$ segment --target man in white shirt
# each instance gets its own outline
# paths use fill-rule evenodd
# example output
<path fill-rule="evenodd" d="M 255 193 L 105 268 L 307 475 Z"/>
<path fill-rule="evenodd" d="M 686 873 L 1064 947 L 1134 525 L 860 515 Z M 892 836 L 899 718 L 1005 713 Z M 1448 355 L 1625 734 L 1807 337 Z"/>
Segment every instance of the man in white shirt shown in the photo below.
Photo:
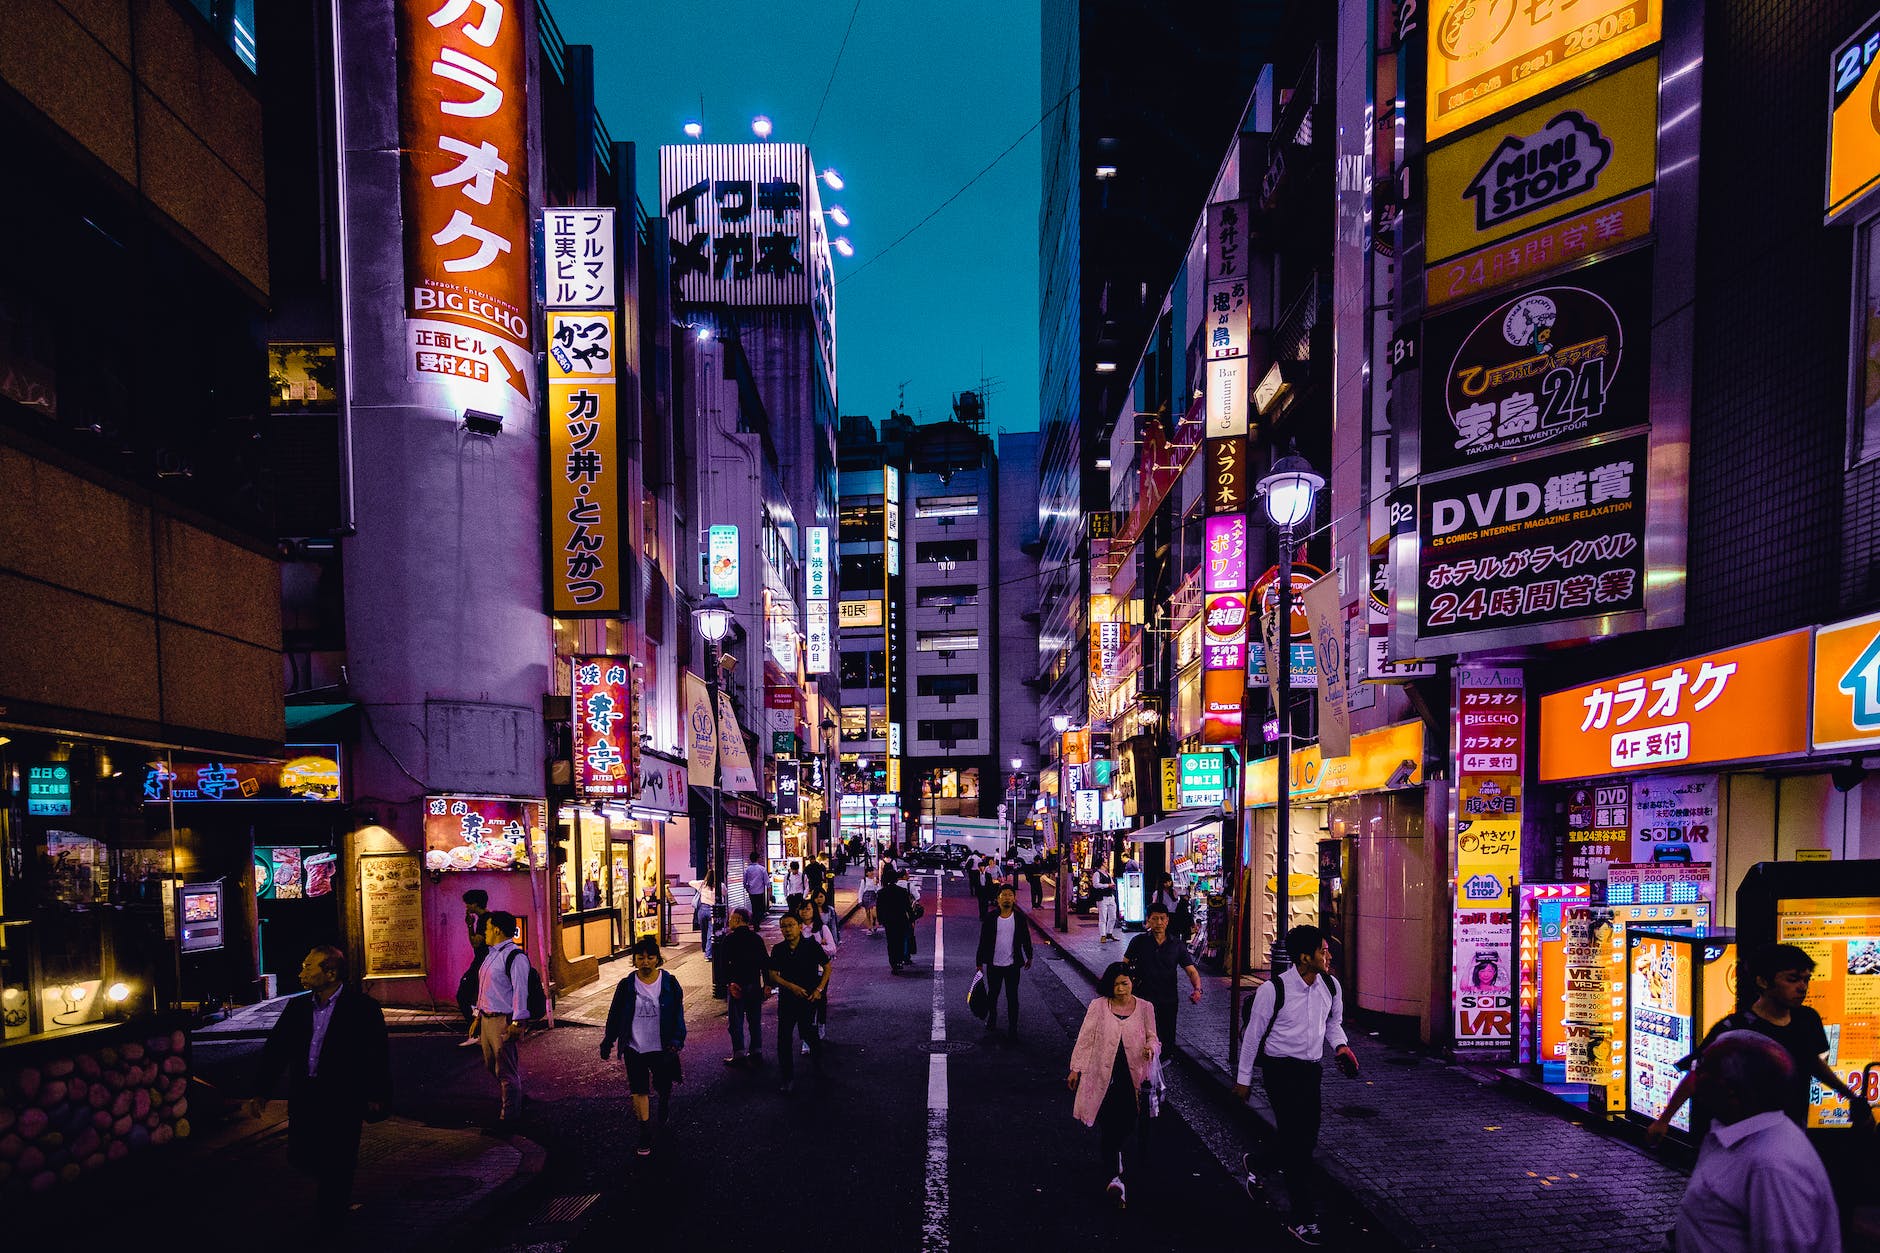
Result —
<path fill-rule="evenodd" d="M 752 861 L 746 864 L 741 876 L 741 881 L 748 897 L 753 926 L 761 926 L 767 912 L 769 902 L 770 874 L 761 861 Z"/>
<path fill-rule="evenodd" d="M 1784 1113 L 1785 1096 L 1793 1085 L 1794 1064 L 1785 1049 L 1769 1037 L 1749 1029 L 1721 1033 L 1697 1061 L 1695 1076 L 1698 1099 L 1716 1114 L 1714 1123 L 1701 1144 L 1699 1158 L 1679 1208 L 1673 1243 L 1678 1253 L 1841 1253 L 1840 1229 L 1835 1201 L 1823 1164 L 1802 1130 Z"/>
<path fill-rule="evenodd" d="M 993 1032 L 997 1026 L 999 992 L 1004 987 L 1007 1005 L 1007 1041 L 1014 1044 L 1017 1039 L 1019 982 L 1021 969 L 1029 969 L 1033 958 L 1033 946 L 1028 922 L 1017 909 L 1014 887 L 1006 884 L 997 893 L 997 910 L 983 917 L 976 955 L 977 970 L 986 976 L 989 1008 L 986 1023 L 987 1033 Z"/>
<path fill-rule="evenodd" d="M 1322 1057 L 1329 1042 L 1344 1073 L 1355 1076 L 1358 1066 L 1342 1024 L 1342 993 L 1330 972 L 1331 948 L 1318 927 L 1301 924 L 1286 934 L 1286 951 L 1293 957 L 1293 967 L 1255 991 L 1241 1041 L 1235 1094 L 1243 1099 L 1249 1094 L 1253 1067 L 1263 1068 L 1263 1086 L 1274 1115 L 1279 1180 L 1288 1204 L 1287 1228 L 1298 1242 L 1312 1247 L 1321 1244 L 1313 1187 L 1311 1158 L 1317 1142 L 1321 1120 Z M 1250 1193 L 1258 1184 L 1250 1167 L 1245 1181 Z"/>
<path fill-rule="evenodd" d="M 527 994 L 530 965 L 527 955 L 514 942 L 518 922 L 510 912 L 497 910 L 486 915 L 486 938 L 490 948 L 481 970 L 477 1003 L 479 1038 L 485 1067 L 499 1082 L 499 1122 L 506 1127 L 513 1124 L 525 1099 L 519 1063 L 519 1042 L 529 1018 Z"/>

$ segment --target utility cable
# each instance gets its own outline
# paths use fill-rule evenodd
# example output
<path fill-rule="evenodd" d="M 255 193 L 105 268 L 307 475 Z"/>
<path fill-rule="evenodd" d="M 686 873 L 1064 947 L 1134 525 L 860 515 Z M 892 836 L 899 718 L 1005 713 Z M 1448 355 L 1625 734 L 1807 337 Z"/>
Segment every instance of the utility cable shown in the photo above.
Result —
<path fill-rule="evenodd" d="M 806 143 L 812 142 L 824 108 L 848 43 L 862 0 L 856 0 L 840 44 L 807 138 Z"/>

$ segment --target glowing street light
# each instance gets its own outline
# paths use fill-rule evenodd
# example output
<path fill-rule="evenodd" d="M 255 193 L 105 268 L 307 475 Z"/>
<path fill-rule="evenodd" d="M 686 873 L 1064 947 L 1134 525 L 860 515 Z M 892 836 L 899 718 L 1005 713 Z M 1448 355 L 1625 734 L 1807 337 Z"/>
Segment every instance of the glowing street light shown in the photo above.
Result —
<path fill-rule="evenodd" d="M 838 227 L 845 228 L 851 224 L 850 217 L 841 205 L 832 205 L 827 211 L 827 215 Z"/>
<path fill-rule="evenodd" d="M 843 189 L 845 185 L 844 181 L 834 168 L 825 168 L 819 175 L 831 190 L 839 191 Z"/>
<path fill-rule="evenodd" d="M 702 136 L 702 124 L 697 121 L 688 121 L 683 125 L 683 130 L 687 137 L 696 140 Z"/>
<path fill-rule="evenodd" d="M 838 254 L 846 258 L 853 257 L 855 250 L 851 242 L 845 237 L 837 237 L 833 242 L 833 247 Z"/>
<path fill-rule="evenodd" d="M 773 132 L 773 124 L 770 118 L 764 115 L 758 115 L 752 119 L 751 126 L 753 133 L 760 139 L 768 139 Z"/>

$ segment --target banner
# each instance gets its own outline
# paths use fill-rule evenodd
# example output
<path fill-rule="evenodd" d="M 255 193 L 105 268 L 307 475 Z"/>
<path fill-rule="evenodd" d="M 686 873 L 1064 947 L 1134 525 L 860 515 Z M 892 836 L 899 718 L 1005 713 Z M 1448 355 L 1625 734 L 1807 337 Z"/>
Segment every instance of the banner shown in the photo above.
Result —
<path fill-rule="evenodd" d="M 613 311 L 579 312 L 551 310 L 547 315 L 550 516 L 548 581 L 555 614 L 615 615 L 622 611 L 625 589 L 624 535 L 618 512 L 623 480 L 618 445 L 615 320 Z"/>
<path fill-rule="evenodd" d="M 722 754 L 721 772 L 723 790 L 760 795 L 759 784 L 729 695 L 721 690 L 718 694 L 718 736 Z"/>
<path fill-rule="evenodd" d="M 625 658 L 606 656 L 577 656 L 571 659 L 571 702 L 575 793 L 579 798 L 631 796 L 637 789 L 637 781 L 633 776 L 630 747 L 637 746 L 639 731 L 632 716 L 632 696 L 628 665 Z"/>
<path fill-rule="evenodd" d="M 1454 734 L 1456 794 L 1456 908 L 1509 908 L 1520 869 L 1525 728 L 1525 700 L 1522 671 L 1512 667 L 1464 667 L 1456 675 L 1456 725 Z"/>
<path fill-rule="evenodd" d="M 1455 1037 L 1458 1052 L 1508 1052 L 1513 1040 L 1514 999 L 1513 989 L 1512 911 L 1507 909 L 1458 909 L 1454 913 L 1452 925 L 1452 967 L 1454 974 Z"/>
<path fill-rule="evenodd" d="M 526 9 L 401 1 L 396 6 L 407 377 L 414 381 L 448 381 L 460 408 L 485 409 L 529 430 L 533 420 L 534 348 L 530 246 Z"/>
<path fill-rule="evenodd" d="M 709 689 L 705 680 L 687 671 L 684 675 L 684 689 L 688 743 L 687 775 L 690 785 L 710 788 L 716 784 L 717 748 L 717 731 L 712 713 Z"/>
<path fill-rule="evenodd" d="M 1328 757 L 1343 757 L 1350 752 L 1349 676 L 1346 669 L 1350 651 L 1345 647 L 1345 621 L 1335 574 L 1328 574 L 1307 586 L 1302 596 L 1320 678 L 1318 690 L 1319 738 L 1322 753 Z"/>

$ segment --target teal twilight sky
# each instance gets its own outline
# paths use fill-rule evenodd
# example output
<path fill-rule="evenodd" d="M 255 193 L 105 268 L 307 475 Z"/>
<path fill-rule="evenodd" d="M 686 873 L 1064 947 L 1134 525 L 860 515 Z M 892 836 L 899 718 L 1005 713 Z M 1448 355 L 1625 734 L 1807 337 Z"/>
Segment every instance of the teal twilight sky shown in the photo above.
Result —
<path fill-rule="evenodd" d="M 929 223 L 871 264 L 860 268 L 957 191 L 1039 120 L 1039 18 L 1037 1 L 959 0 L 929 4 L 833 0 L 630 3 L 623 0 L 547 0 L 568 42 L 594 45 L 599 107 L 613 136 L 640 144 L 640 197 L 651 211 L 657 199 L 657 146 L 684 141 L 683 124 L 700 119 L 706 142 L 750 141 L 750 118 L 761 113 L 773 119 L 777 142 L 810 142 L 818 166 L 838 169 L 846 188 L 824 196 L 848 211 L 853 258 L 836 258 L 840 411 L 883 419 L 896 404 L 904 381 L 906 409 L 932 421 L 947 415 L 952 394 L 992 379 L 989 412 L 998 429 L 1031 429 L 1037 426 L 1037 228 L 1041 142 L 1036 131 Z M 830 74 L 853 12 L 854 22 L 832 83 Z"/>

